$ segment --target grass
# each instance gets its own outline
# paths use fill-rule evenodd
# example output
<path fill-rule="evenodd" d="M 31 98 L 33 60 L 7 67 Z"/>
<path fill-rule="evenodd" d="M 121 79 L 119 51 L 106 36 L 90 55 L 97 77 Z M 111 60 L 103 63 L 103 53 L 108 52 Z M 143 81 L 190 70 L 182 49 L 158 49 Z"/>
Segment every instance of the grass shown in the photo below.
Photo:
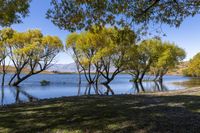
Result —
<path fill-rule="evenodd" d="M 123 133 L 135 132 L 142 133 L 149 133 L 153 132 L 160 133 L 167 133 L 172 132 L 181 133 L 190 132 L 194 133 L 200 131 L 200 87 L 186 90 L 167 92 L 162 92 L 153 94 L 131 95 L 105 96 L 89 96 L 57 98 L 57 99 L 42 100 L 37 102 L 29 103 L 18 105 L 8 105 L 10 106 L 0 108 L 0 132 L 4 133 L 8 132 L 12 133 L 21 132 L 28 133 L 32 132 L 47 133 L 51 132 L 60 133 L 96 133 L 104 132 L 109 133 L 114 133 L 118 132 Z"/>

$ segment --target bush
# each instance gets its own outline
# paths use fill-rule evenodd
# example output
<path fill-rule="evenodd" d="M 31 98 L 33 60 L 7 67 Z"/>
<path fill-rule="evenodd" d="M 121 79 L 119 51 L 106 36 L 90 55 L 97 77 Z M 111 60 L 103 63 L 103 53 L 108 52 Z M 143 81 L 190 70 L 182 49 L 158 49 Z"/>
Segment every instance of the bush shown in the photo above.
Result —
<path fill-rule="evenodd" d="M 43 86 L 49 85 L 50 83 L 50 81 L 45 80 L 41 80 L 43 81 L 40 81 L 40 84 Z"/>

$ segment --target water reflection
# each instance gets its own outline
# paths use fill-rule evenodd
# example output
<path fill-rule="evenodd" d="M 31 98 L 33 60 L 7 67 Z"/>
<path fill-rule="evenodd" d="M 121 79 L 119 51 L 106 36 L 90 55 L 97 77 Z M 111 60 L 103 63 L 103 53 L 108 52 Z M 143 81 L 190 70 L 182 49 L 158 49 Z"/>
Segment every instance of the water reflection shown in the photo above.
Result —
<path fill-rule="evenodd" d="M 186 77 L 178 76 L 166 76 L 163 83 L 155 82 L 146 82 L 140 83 L 128 82 L 132 76 L 124 74 L 118 75 L 114 81 L 109 85 L 105 85 L 87 84 L 87 81 L 83 79 L 81 83 L 82 84 L 78 84 L 77 79 L 77 75 L 58 75 L 41 75 L 33 77 L 22 84 L 21 87 L 14 88 L 14 87 L 5 86 L 4 88 L 0 88 L 0 99 L 1 105 L 16 103 L 26 102 L 33 101 L 40 99 L 56 98 L 65 96 L 98 95 L 110 95 L 127 94 L 131 94 L 151 92 L 160 91 L 177 90 L 187 88 L 189 83 L 189 87 L 200 86 L 200 79 L 191 80 L 189 81 L 190 78 Z M 41 86 L 40 81 L 44 79 L 50 81 L 50 85 L 46 86 Z M 175 84 L 173 82 L 179 82 Z"/>
<path fill-rule="evenodd" d="M 23 90 L 19 87 L 14 87 L 10 89 L 11 94 L 12 92 L 13 98 L 11 99 L 14 99 L 12 103 L 17 103 L 15 104 L 20 103 L 27 102 L 38 101 L 36 100 L 40 99 L 35 97 Z M 4 101 L 6 97 L 5 96 L 5 91 L 4 93 L 5 88 L 3 86 L 1 89 L 1 105 L 8 104 L 6 103 L 8 102 Z"/>
<path fill-rule="evenodd" d="M 113 88 L 108 84 L 102 84 L 98 85 L 94 84 L 87 84 L 85 88 L 82 88 L 81 85 L 78 85 L 78 96 L 83 95 L 115 95 L 115 89 Z M 132 82 L 132 84 L 131 91 L 126 93 L 122 93 L 125 94 L 133 94 L 148 92 L 164 91 L 168 91 L 168 89 L 163 83 L 159 82 L 148 82 L 142 83 Z M 82 91 L 80 90 L 83 89 Z M 117 94 L 119 94 L 118 92 Z M 81 93 L 82 92 L 84 93 Z"/>
<path fill-rule="evenodd" d="M 186 88 L 195 87 L 200 86 L 200 78 L 191 78 L 190 80 L 184 81 L 175 82 L 172 84 L 176 85 L 180 85 L 185 87 Z"/>
<path fill-rule="evenodd" d="M 1 92 L 1 105 L 5 104 L 4 103 L 4 87 L 2 87 Z"/>
<path fill-rule="evenodd" d="M 144 92 L 151 92 L 164 91 L 168 91 L 168 88 L 161 82 L 145 82 L 145 86 L 144 83 L 139 83 L 133 82 L 132 89 L 134 90 L 133 92 L 134 94 Z"/>
<path fill-rule="evenodd" d="M 85 89 L 84 94 L 81 94 L 81 86 L 79 83 L 78 90 L 78 96 L 83 95 L 113 95 L 115 94 L 113 90 L 109 85 L 103 84 L 99 85 L 95 84 L 87 84 L 85 88 L 82 89 Z"/>

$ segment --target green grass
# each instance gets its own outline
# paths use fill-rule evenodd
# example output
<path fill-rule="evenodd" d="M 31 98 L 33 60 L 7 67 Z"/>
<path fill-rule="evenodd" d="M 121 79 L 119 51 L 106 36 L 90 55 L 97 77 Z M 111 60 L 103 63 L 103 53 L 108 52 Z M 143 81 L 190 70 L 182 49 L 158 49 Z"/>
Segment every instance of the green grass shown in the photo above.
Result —
<path fill-rule="evenodd" d="M 141 95 L 130 95 L 108 96 L 91 96 L 73 97 L 53 99 L 18 105 L 13 105 L 0 108 L 0 132 L 4 133 L 9 132 L 11 133 L 20 132 L 28 133 L 33 132 L 44 132 L 49 133 L 53 132 L 58 133 L 93 133 L 97 132 L 99 133 L 103 132 L 110 133 L 118 132 L 125 133 L 133 132 L 146 133 L 146 132 L 150 133 L 154 132 L 159 133 L 172 132 L 181 133 L 190 132 L 194 133 L 200 131 L 200 88 L 196 88 L 190 90 L 176 91 L 168 93 L 149 94 Z"/>

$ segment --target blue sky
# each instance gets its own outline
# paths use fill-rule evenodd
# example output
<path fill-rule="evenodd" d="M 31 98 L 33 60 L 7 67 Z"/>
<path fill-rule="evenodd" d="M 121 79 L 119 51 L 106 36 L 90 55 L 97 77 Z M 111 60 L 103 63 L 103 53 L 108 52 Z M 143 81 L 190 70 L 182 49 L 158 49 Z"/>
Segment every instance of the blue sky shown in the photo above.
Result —
<path fill-rule="evenodd" d="M 200 15 L 199 15 L 185 19 L 181 26 L 178 28 L 172 28 L 168 26 L 163 26 L 163 31 L 168 35 L 165 37 L 163 37 L 164 40 L 176 43 L 176 44 L 185 49 L 187 53 L 187 57 L 186 60 L 190 59 L 192 57 L 197 53 L 200 52 Z M 50 5 L 50 0 L 32 0 L 32 2 L 30 8 L 30 13 L 28 17 L 24 19 L 22 24 L 16 24 L 12 25 L 12 28 L 18 31 L 25 31 L 28 29 L 32 29 L 36 28 L 40 29 L 43 33 L 45 35 L 55 35 L 60 37 L 63 42 L 65 42 L 65 39 L 69 33 L 70 32 L 61 30 L 51 23 L 51 21 L 45 18 L 45 14 Z M 69 54 L 64 53 L 60 53 L 57 58 L 56 61 L 58 63 L 65 64 L 73 62 L 73 61 Z"/>

